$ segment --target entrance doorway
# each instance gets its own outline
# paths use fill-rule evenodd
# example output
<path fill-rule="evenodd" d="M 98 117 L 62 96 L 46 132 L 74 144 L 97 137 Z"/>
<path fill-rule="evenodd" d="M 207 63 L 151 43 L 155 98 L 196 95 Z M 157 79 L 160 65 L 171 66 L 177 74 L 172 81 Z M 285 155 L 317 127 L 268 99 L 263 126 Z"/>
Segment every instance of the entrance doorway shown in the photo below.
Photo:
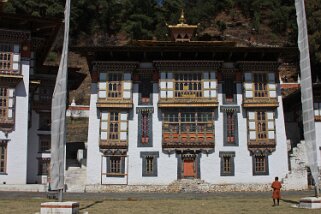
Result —
<path fill-rule="evenodd" d="M 192 160 L 184 160 L 184 170 L 183 168 L 184 173 L 183 171 L 184 178 L 194 178 L 195 176 L 195 172 L 194 161 Z"/>
<path fill-rule="evenodd" d="M 198 178 L 198 169 L 199 165 L 198 162 L 199 162 L 197 157 L 198 155 L 199 154 L 188 153 L 186 154 L 182 154 L 181 156 L 182 160 L 181 164 L 181 178 L 186 179 L 191 179 Z"/>

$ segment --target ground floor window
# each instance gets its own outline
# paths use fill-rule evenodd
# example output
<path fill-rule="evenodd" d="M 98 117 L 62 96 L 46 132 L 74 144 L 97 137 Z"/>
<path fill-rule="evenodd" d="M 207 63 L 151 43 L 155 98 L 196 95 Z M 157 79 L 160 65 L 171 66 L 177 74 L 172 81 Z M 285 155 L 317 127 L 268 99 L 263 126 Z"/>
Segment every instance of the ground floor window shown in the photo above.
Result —
<path fill-rule="evenodd" d="M 6 173 L 7 163 L 7 141 L 0 141 L 0 173 Z"/>
<path fill-rule="evenodd" d="M 49 175 L 50 167 L 50 159 L 48 158 L 40 158 L 42 159 L 38 159 L 38 174 L 41 175 Z"/>
<path fill-rule="evenodd" d="M 235 172 L 234 162 L 235 152 L 220 152 L 219 155 L 221 159 L 221 176 L 234 176 Z"/>
<path fill-rule="evenodd" d="M 123 177 L 125 174 L 125 157 L 123 156 L 107 156 L 107 177 Z"/>
<path fill-rule="evenodd" d="M 254 155 L 253 158 L 253 175 L 269 175 L 268 158 L 268 157 L 269 156 L 261 154 L 263 155 Z"/>
<path fill-rule="evenodd" d="M 157 159 L 159 156 L 159 152 L 141 152 L 140 155 L 142 159 L 142 176 L 157 176 L 157 171 L 158 173 L 157 166 Z"/>

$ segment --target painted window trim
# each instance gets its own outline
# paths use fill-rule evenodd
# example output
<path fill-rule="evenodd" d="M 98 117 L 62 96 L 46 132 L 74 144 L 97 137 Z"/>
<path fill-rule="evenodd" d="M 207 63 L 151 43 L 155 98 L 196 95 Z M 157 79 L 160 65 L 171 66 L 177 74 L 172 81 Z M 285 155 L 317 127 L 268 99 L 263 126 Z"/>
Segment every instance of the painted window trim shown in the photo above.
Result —
<path fill-rule="evenodd" d="M 137 147 L 153 147 L 153 118 L 154 108 L 152 107 L 138 107 L 136 108 L 136 112 L 138 115 L 138 134 L 137 143 Z M 142 143 L 142 116 L 143 112 L 146 112 L 148 115 L 148 143 Z"/>
<path fill-rule="evenodd" d="M 220 163 L 220 176 L 235 176 L 235 152 L 219 152 L 219 156 L 221 160 Z M 229 172 L 224 172 L 224 157 L 230 157 L 231 165 L 231 171 Z"/>
<path fill-rule="evenodd" d="M 112 155 L 110 156 L 106 156 L 106 177 L 125 177 L 125 160 L 126 156 L 118 155 Z M 119 157 L 120 159 L 120 171 L 119 173 L 115 173 L 111 172 L 110 159 L 114 157 Z"/>
<path fill-rule="evenodd" d="M 240 107 L 238 106 L 221 106 L 219 111 L 223 113 L 223 126 L 224 126 L 223 130 L 223 134 L 224 138 L 223 143 L 224 146 L 239 146 L 239 142 L 238 125 L 238 117 L 237 113 L 240 113 Z M 234 143 L 228 143 L 227 140 L 227 112 L 233 112 L 234 126 L 234 135 L 235 139 Z"/>
<path fill-rule="evenodd" d="M 157 160 L 159 157 L 159 152 L 140 152 L 140 156 L 142 159 L 142 176 L 145 177 L 157 177 L 158 175 L 158 160 Z M 153 161 L 152 165 L 153 165 L 152 173 L 147 173 L 147 168 L 146 161 L 147 157 L 153 157 Z"/>
<path fill-rule="evenodd" d="M 269 175 L 269 157 L 268 159 L 269 155 L 267 154 L 254 154 L 252 157 L 252 164 L 253 172 L 253 176 L 264 176 Z M 255 158 L 259 156 L 263 156 L 265 159 L 265 163 L 266 165 L 265 170 L 266 168 L 265 172 L 257 172 L 256 169 L 256 163 Z"/>

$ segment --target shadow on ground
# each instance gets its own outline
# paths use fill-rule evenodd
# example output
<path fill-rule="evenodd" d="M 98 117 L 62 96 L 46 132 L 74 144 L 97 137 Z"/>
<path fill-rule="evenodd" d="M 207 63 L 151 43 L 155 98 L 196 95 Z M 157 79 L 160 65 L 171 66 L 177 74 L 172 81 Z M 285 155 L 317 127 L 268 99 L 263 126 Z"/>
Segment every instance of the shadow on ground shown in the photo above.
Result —
<path fill-rule="evenodd" d="M 104 201 L 97 201 L 93 202 L 93 203 L 86 206 L 82 208 L 79 209 L 81 210 L 87 209 L 95 205 L 103 202 Z"/>
<path fill-rule="evenodd" d="M 286 203 L 295 204 L 300 204 L 298 203 L 300 202 L 291 200 L 285 199 L 279 199 L 282 201 Z"/>

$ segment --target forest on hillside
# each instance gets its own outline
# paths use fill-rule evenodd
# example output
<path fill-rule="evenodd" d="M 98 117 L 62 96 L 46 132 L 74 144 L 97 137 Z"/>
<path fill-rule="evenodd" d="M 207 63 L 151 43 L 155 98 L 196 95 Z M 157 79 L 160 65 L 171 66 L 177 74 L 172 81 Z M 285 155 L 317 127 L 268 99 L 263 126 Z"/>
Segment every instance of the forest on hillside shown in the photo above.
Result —
<path fill-rule="evenodd" d="M 167 32 L 166 23 L 172 24 L 176 24 L 180 15 L 181 9 L 184 9 L 187 23 L 194 24 L 200 24 L 199 34 L 198 40 L 218 38 L 225 40 L 230 38 L 224 35 L 235 33 L 235 37 L 242 34 L 241 29 L 245 32 L 244 37 L 254 34 L 267 44 L 274 41 L 282 41 L 281 45 L 292 46 L 296 46 L 297 32 L 296 16 L 294 4 L 294 0 L 71 0 L 72 4 L 71 11 L 71 37 L 73 45 L 95 45 L 120 44 L 120 41 L 127 41 L 131 39 L 150 39 L 167 40 Z M 41 17 L 43 16 L 50 17 L 63 18 L 65 0 L 9 0 L 4 9 L 8 13 L 13 13 L 24 14 Z M 308 22 L 309 39 L 312 65 L 314 69 L 320 70 L 321 62 L 321 0 L 309 0 L 305 2 Z M 239 31 L 233 31 L 230 29 L 239 29 Z"/>

